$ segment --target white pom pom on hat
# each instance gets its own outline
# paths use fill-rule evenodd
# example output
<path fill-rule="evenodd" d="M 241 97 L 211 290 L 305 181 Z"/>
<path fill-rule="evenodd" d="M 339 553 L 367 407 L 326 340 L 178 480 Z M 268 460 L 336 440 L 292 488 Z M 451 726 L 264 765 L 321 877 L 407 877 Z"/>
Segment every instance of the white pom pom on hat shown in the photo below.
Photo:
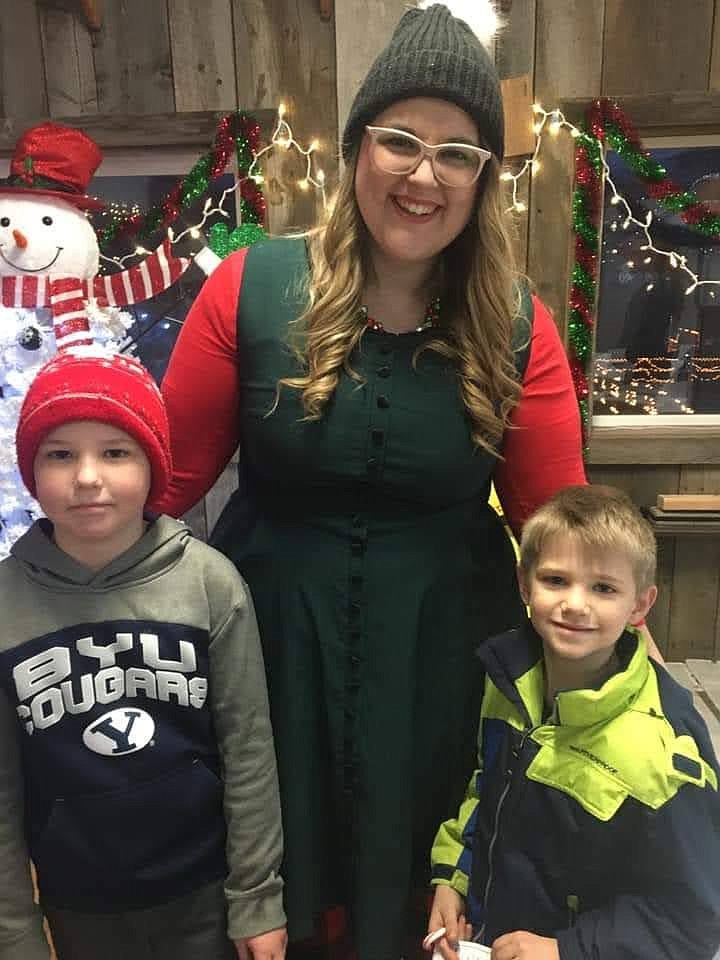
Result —
<path fill-rule="evenodd" d="M 467 24 L 486 48 L 491 49 L 495 37 L 501 25 L 500 19 L 493 3 L 489 0 L 444 0 L 443 4 L 451 13 L 454 17 L 462 20 Z M 419 0 L 416 8 L 425 10 L 437 4 L 440 0 Z"/>

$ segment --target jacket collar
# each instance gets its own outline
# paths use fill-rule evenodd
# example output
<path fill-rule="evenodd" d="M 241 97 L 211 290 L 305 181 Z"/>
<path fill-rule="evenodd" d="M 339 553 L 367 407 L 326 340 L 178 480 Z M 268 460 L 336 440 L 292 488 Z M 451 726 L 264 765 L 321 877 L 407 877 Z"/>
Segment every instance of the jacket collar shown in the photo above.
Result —
<path fill-rule="evenodd" d="M 560 691 L 555 696 L 554 722 L 564 726 L 588 726 L 605 721 L 627 709 L 637 698 L 647 681 L 649 666 L 645 645 L 636 629 L 628 626 L 618 641 L 617 652 L 620 668 L 599 687 Z M 488 640 L 480 650 L 479 655 L 487 674 L 503 695 L 514 704 L 523 716 L 528 726 L 535 726 L 544 712 L 544 666 L 542 641 L 528 620 L 522 627 Z"/>

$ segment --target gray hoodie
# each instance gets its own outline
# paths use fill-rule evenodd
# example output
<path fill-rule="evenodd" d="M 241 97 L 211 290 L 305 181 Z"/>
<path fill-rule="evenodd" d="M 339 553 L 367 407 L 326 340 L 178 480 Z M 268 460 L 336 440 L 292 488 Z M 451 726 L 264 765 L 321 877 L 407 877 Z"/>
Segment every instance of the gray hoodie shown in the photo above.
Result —
<path fill-rule="evenodd" d="M 48 521 L 39 521 L 18 542 L 0 568 L 0 820 L 0 956 L 5 960 L 30 960 L 48 955 L 28 880 L 28 855 L 36 864 L 42 901 L 57 907 L 94 913 L 162 904 L 225 876 L 231 939 L 238 939 L 283 926 L 282 883 L 278 875 L 282 845 L 277 779 L 262 658 L 253 608 L 247 588 L 230 561 L 194 538 L 183 524 L 161 515 L 136 544 L 99 571 L 90 571 L 52 543 Z"/>

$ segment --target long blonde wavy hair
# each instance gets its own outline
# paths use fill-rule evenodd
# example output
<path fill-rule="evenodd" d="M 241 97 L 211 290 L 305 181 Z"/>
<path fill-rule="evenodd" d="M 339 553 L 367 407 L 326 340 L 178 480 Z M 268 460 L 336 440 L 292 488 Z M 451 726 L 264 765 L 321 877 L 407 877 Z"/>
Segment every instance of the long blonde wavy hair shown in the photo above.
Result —
<path fill-rule="evenodd" d="M 511 412 L 519 400 L 521 388 L 514 362 L 512 336 L 521 303 L 499 176 L 499 164 L 493 156 L 481 175 L 474 212 L 464 230 L 443 252 L 444 276 L 454 279 L 440 288 L 443 336 L 431 339 L 416 351 L 433 350 L 451 359 L 457 367 L 460 392 L 470 420 L 472 439 L 477 446 L 496 455 Z M 319 225 L 307 235 L 311 267 L 307 287 L 307 306 L 291 327 L 290 343 L 302 367 L 302 375 L 279 379 L 276 405 L 282 386 L 300 390 L 306 420 L 318 421 L 333 396 L 342 370 L 360 385 L 364 381 L 349 361 L 366 328 L 359 320 L 365 278 L 369 269 L 368 232 L 356 202 L 354 183 L 358 152 L 347 166 L 336 195 Z"/>

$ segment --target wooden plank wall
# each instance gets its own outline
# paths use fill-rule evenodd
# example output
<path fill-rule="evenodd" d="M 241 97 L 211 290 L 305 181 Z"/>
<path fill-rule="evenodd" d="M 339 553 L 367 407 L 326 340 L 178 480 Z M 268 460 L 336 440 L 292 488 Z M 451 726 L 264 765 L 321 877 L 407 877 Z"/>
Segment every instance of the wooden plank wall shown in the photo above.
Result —
<path fill-rule="evenodd" d="M 275 108 L 284 100 L 297 138 L 306 143 L 315 138 L 320 142 L 323 166 L 332 185 L 336 168 L 337 115 L 334 22 L 321 19 L 318 0 L 177 0 L 117 0 L 102 4 L 103 25 L 98 33 L 90 34 L 79 16 L 53 5 L 53 0 L 0 0 L 0 118 L 83 117 L 92 114 L 162 114 L 189 111 Z M 307 225 L 316 215 L 318 199 L 314 193 L 302 194 L 294 185 L 304 169 L 292 153 L 286 153 L 267 172 L 269 225 L 274 231 Z"/>
<path fill-rule="evenodd" d="M 0 116 L 7 118 L 104 114 L 148 114 L 187 111 L 274 108 L 284 100 L 297 136 L 306 143 L 317 136 L 324 152 L 323 166 L 332 183 L 337 170 L 337 135 L 359 83 L 405 8 L 405 0 L 335 0 L 333 19 L 322 19 L 319 0 L 204 0 L 117 0 L 103 4 L 104 28 L 93 36 L 75 15 L 53 6 L 51 0 L 0 0 Z M 498 0 L 508 22 L 496 49 L 501 76 L 531 75 L 536 96 L 548 109 L 563 99 L 610 94 L 619 97 L 651 92 L 720 90 L 720 0 L 687 0 L 680 6 L 673 0 Z M 708 537 L 665 539 L 660 543 L 661 598 L 650 623 L 661 646 L 672 658 L 720 656 L 720 545 Z M 522 185 L 529 213 L 518 221 L 518 258 L 563 327 L 570 253 L 569 225 L 572 167 L 572 145 L 562 136 L 549 143 L 541 156 L 542 166 L 532 183 Z M 614 464 L 589 467 L 592 480 L 613 482 L 631 492 L 639 503 L 651 504 L 658 492 L 699 491 L 720 492 L 720 466 Z M 299 194 L 292 184 L 303 171 L 287 155 L 267 169 L 266 189 L 270 228 L 275 231 L 309 225 L 317 211 L 317 197 Z M 198 531 L 204 533 L 234 483 L 232 466 L 208 499 L 193 512 Z"/>

